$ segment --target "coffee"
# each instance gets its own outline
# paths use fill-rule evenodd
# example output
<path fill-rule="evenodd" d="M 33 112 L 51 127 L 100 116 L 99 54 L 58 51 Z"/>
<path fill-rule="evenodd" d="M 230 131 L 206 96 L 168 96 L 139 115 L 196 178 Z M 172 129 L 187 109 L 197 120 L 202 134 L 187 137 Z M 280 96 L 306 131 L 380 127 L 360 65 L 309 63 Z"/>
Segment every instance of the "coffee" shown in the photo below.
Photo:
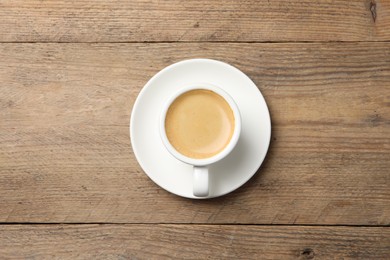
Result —
<path fill-rule="evenodd" d="M 168 139 L 172 146 L 180 153 L 188 157 L 196 159 L 203 159 L 211 157 L 222 151 L 229 143 L 232 137 L 235 127 L 235 122 L 234 113 L 225 99 L 213 91 L 200 89 L 197 89 L 186 92 L 175 99 L 168 109 L 165 120 L 165 131 Z"/>

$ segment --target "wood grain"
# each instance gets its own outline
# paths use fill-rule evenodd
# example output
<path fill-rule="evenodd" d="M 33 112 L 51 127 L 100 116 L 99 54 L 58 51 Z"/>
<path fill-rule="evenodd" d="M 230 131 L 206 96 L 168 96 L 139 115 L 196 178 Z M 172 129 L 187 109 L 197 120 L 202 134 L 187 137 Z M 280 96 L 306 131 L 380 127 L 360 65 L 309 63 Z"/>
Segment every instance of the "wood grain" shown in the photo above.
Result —
<path fill-rule="evenodd" d="M 390 228 L 342 227 L 293 227 L 285 226 L 189 225 L 44 225 L 12 225 L 10 226 L 0 226 L 0 254 L 2 258 L 11 259 L 29 258 L 38 259 L 181 259 L 390 259 Z"/>
<path fill-rule="evenodd" d="M 59 0 L 51 1 L 31 0 L 27 1 L 4 0 L 0 1 L 0 42 L 109 42 L 216 41 L 262 42 L 267 41 L 390 41 L 390 0 L 359 0 L 355 1 L 343 0 L 332 1 L 326 0 L 259 1 L 253 0 L 237 1 L 233 0 L 203 1 L 198 0 L 182 1 L 178 0 L 168 1 L 153 1 L 139 0 L 135 1 L 117 0 L 113 1 L 99 0 L 83 0 L 75 1 Z"/>
<path fill-rule="evenodd" d="M 0 222 L 66 222 L 71 223 L 96 222 L 131 223 L 222 223 L 390 225 L 390 43 L 246 44 L 220 43 L 120 44 L 27 44 L 0 44 Z M 209 57 L 229 62 L 247 73 L 259 87 L 269 104 L 273 125 L 273 138 L 267 159 L 254 178 L 242 188 L 228 196 L 206 201 L 196 201 L 179 198 L 164 191 L 151 182 L 138 165 L 130 147 L 128 124 L 131 108 L 139 91 L 149 78 L 165 66 L 177 61 L 194 57 Z"/>

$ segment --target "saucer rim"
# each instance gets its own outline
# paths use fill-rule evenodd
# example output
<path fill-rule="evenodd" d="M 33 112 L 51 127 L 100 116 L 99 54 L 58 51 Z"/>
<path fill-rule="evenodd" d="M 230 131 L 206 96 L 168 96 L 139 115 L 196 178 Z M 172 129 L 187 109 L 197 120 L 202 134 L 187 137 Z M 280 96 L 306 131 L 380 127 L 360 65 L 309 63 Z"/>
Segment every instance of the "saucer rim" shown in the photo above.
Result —
<path fill-rule="evenodd" d="M 130 144 L 132 148 L 134 156 L 136 157 L 138 163 L 141 167 L 144 173 L 159 187 L 168 192 L 181 197 L 191 199 L 210 199 L 220 197 L 230 193 L 240 188 L 252 178 L 261 167 L 268 153 L 269 147 L 271 141 L 272 129 L 272 123 L 268 106 L 266 101 L 260 90 L 254 82 L 243 72 L 239 69 L 225 62 L 217 60 L 205 58 L 195 58 L 191 59 L 187 59 L 176 62 L 165 67 L 152 76 L 142 88 L 137 96 L 131 111 L 129 123 Z M 197 62 L 212 63 L 223 66 L 228 67 L 236 71 L 243 76 L 257 88 L 258 92 L 258 97 L 261 98 L 265 106 L 267 119 L 267 126 L 268 136 L 267 134 L 268 141 L 263 145 L 266 147 L 265 152 L 259 160 L 259 165 L 254 172 L 250 174 L 241 182 L 234 186 L 234 188 L 221 193 L 210 196 L 205 197 L 187 196 L 183 194 L 179 194 L 173 190 L 169 190 L 162 187 L 156 179 L 146 172 L 146 168 L 144 164 L 137 154 L 140 153 L 135 144 L 133 135 L 131 133 L 135 131 L 134 128 L 134 117 L 136 109 L 149 86 L 158 80 L 159 76 L 169 70 L 181 65 L 188 63 L 195 63 Z"/>

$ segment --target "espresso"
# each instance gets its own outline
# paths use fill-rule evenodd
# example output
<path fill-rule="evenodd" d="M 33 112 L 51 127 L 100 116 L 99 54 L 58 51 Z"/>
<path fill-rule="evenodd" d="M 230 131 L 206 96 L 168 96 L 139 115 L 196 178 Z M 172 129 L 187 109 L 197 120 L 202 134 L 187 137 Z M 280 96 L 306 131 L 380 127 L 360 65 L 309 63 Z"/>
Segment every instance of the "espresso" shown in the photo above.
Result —
<path fill-rule="evenodd" d="M 222 151 L 229 143 L 234 131 L 235 125 L 234 113 L 225 99 L 219 95 L 212 91 L 199 89 L 189 91 L 176 98 L 170 106 L 167 112 L 165 120 L 165 130 L 169 141 L 174 148 L 180 153 L 188 157 L 196 159 L 202 159 L 211 157 Z"/>

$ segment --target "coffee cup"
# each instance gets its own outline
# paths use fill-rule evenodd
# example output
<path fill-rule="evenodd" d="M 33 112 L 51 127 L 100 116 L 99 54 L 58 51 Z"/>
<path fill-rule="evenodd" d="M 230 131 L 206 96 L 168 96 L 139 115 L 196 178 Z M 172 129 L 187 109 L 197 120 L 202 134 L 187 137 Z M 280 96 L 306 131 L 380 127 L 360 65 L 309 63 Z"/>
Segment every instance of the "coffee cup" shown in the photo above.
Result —
<path fill-rule="evenodd" d="M 214 85 L 206 83 L 199 83 L 184 87 L 172 95 L 163 107 L 159 123 L 159 127 L 161 139 L 168 152 L 177 159 L 185 163 L 193 166 L 193 194 L 197 197 L 207 197 L 209 193 L 209 166 L 219 161 L 228 155 L 236 145 L 240 135 L 241 129 L 241 118 L 239 110 L 232 97 L 222 89 Z"/>

